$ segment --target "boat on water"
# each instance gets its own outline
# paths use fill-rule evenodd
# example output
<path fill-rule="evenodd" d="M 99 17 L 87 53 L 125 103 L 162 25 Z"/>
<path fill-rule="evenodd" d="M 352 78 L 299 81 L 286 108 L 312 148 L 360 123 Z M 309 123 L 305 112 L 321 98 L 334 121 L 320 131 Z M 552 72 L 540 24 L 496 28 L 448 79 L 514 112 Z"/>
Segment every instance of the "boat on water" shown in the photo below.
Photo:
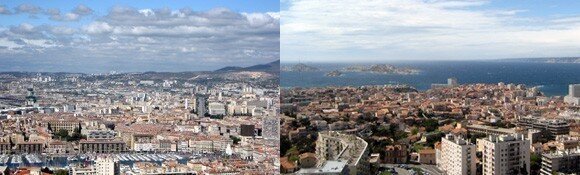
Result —
<path fill-rule="evenodd" d="M 0 158 L 0 163 L 1 163 L 5 165 L 6 165 L 10 159 L 10 156 L 6 155 L 1 155 Z"/>
<path fill-rule="evenodd" d="M 22 162 L 22 157 L 19 155 L 14 156 L 12 158 L 12 162 L 10 163 L 17 164 L 21 164 Z"/>

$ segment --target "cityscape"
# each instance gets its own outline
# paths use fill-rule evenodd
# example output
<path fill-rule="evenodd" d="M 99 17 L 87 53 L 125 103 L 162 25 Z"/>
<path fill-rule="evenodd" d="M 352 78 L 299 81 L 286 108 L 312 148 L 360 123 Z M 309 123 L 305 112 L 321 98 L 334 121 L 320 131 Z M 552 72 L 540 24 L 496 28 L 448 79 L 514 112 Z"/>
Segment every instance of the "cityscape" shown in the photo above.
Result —
<path fill-rule="evenodd" d="M 279 138 L 277 113 L 279 96 L 274 74 L 263 72 L 217 72 L 207 73 L 151 73 L 105 74 L 96 75 L 61 73 L 2 73 L 2 97 L 0 114 L 2 131 L 1 140 L 1 163 L 10 170 L 22 167 L 38 167 L 27 171 L 40 171 L 40 167 L 69 167 L 69 174 L 117 174 L 121 172 L 128 174 L 216 174 L 231 173 L 236 174 L 277 173 Z"/>
<path fill-rule="evenodd" d="M 580 1 L 561 0 L 543 1 L 445 0 L 255 0 L 170 1 L 112 0 L 45 1 L 17 0 L 0 2 L 0 175 L 366 175 L 580 175 L 580 25 Z"/>
<path fill-rule="evenodd" d="M 379 171 L 388 174 L 551 174 L 555 172 L 573 174 L 579 172 L 579 113 L 580 84 L 569 85 L 569 94 L 564 97 L 546 97 L 535 87 L 527 87 L 522 84 L 460 84 L 456 78 L 449 78 L 446 84 L 433 84 L 432 89 L 422 92 L 408 86 L 396 85 L 349 87 L 296 88 L 284 89 L 281 93 L 281 173 L 312 174 L 374 174 Z"/>

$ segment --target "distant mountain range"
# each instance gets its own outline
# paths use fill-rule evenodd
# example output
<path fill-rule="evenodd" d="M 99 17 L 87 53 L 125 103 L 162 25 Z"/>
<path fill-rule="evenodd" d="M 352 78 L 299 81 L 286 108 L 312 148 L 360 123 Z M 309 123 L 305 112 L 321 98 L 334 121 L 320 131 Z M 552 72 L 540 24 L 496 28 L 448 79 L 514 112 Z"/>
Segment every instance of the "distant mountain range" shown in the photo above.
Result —
<path fill-rule="evenodd" d="M 544 58 L 516 58 L 500 59 L 496 61 L 513 62 L 523 62 L 542 63 L 575 63 L 580 64 L 580 57 L 548 57 Z"/>
<path fill-rule="evenodd" d="M 214 71 L 215 72 L 232 72 L 249 71 L 266 72 L 271 73 L 278 74 L 280 70 L 280 60 L 278 60 L 266 64 L 262 64 L 246 67 L 230 66 L 219 69 Z"/>

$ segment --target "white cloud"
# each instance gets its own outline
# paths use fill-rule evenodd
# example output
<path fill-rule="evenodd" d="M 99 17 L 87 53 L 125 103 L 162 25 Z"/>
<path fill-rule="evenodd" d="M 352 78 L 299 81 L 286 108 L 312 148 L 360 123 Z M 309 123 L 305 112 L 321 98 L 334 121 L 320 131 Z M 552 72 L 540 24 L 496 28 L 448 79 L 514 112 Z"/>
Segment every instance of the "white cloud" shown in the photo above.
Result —
<path fill-rule="evenodd" d="M 0 38 L 0 48 L 4 47 L 8 49 L 9 50 L 13 50 L 15 48 L 19 48 L 22 46 L 18 44 L 5 38 Z"/>
<path fill-rule="evenodd" d="M 90 34 L 95 34 L 111 32 L 113 28 L 107 23 L 105 22 L 95 21 L 97 22 L 93 22 L 86 26 L 84 28 L 85 31 Z"/>
<path fill-rule="evenodd" d="M 176 10 L 167 8 L 155 9 L 138 9 L 130 7 L 118 7 L 112 7 L 109 12 L 101 16 L 96 16 L 80 27 L 71 27 L 67 24 L 58 23 L 35 25 L 24 23 L 14 26 L 6 26 L 5 30 L 0 30 L 0 38 L 4 39 L 0 44 L 0 59 L 24 58 L 39 59 L 55 64 L 67 61 L 71 63 L 80 64 L 84 63 L 96 66 L 95 59 L 108 68 L 112 64 L 133 63 L 141 65 L 135 66 L 132 70 L 146 69 L 159 71 L 161 68 L 146 65 L 178 65 L 176 66 L 166 66 L 162 71 L 197 70 L 195 69 L 209 70 L 223 67 L 225 62 L 241 66 L 248 66 L 273 61 L 279 59 L 279 39 L 280 33 L 279 16 L 276 12 L 264 13 L 242 13 L 223 8 L 214 9 L 207 11 L 196 11 L 186 8 Z M 69 13 L 63 13 L 58 9 L 47 9 L 42 13 L 59 21 L 71 21 L 80 19 L 85 15 L 92 14 L 92 10 L 82 7 L 78 7 Z"/>
<path fill-rule="evenodd" d="M 288 9 L 281 11 L 281 59 L 285 61 L 303 59 L 309 59 L 323 61 L 373 60 L 438 59 L 483 59 L 513 57 L 566 56 L 575 56 L 580 54 L 580 43 L 573 40 L 580 41 L 580 26 L 578 22 L 572 25 L 552 25 L 549 19 L 530 19 L 517 16 L 521 13 L 527 13 L 525 9 L 487 9 L 482 7 L 493 2 L 473 0 L 466 1 L 424 0 L 373 0 L 362 2 L 355 0 L 336 1 L 328 0 L 294 0 L 288 2 Z M 563 21 L 575 22 L 576 18 Z"/>

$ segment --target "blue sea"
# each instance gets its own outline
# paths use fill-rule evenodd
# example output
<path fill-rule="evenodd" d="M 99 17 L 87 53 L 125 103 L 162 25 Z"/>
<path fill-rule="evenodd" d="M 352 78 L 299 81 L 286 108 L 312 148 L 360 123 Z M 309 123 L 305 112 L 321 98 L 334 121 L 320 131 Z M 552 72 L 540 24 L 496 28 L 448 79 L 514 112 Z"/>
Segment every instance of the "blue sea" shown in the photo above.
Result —
<path fill-rule="evenodd" d="M 428 90 L 433 83 L 446 83 L 448 77 L 455 77 L 460 84 L 483 83 L 494 84 L 499 82 L 519 84 L 524 84 L 529 87 L 538 86 L 543 93 L 548 96 L 559 96 L 566 95 L 568 91 L 568 84 L 580 84 L 580 64 L 554 63 L 507 62 L 499 61 L 411 61 L 409 62 L 390 62 L 385 64 L 391 64 L 400 67 L 410 67 L 419 69 L 423 72 L 417 75 L 389 75 L 369 73 L 352 72 L 348 72 L 338 77 L 329 77 L 324 75 L 329 71 L 336 70 L 353 65 L 369 65 L 378 63 L 338 63 L 334 64 L 324 63 L 305 63 L 308 65 L 320 68 L 321 70 L 317 72 L 281 72 L 280 83 L 283 88 L 296 87 L 351 86 L 374 85 L 397 84 L 404 84 L 412 86 L 421 91 Z M 291 65 L 295 63 L 282 63 L 281 66 Z"/>

